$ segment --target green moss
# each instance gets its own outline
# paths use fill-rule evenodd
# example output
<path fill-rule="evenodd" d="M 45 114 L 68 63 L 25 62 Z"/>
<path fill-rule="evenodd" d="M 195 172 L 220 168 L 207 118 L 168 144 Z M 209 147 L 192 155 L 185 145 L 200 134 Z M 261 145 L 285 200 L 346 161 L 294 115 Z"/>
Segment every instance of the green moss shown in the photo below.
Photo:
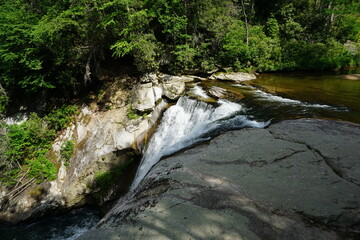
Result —
<path fill-rule="evenodd" d="M 83 122 L 85 126 L 89 126 L 88 125 L 91 121 L 92 117 L 91 119 L 91 116 L 88 114 L 84 116 Z"/>
<path fill-rule="evenodd" d="M 106 91 L 104 89 L 100 89 L 98 94 L 97 97 L 98 101 L 102 101 L 105 95 Z"/>
<path fill-rule="evenodd" d="M 126 163 L 111 170 L 107 171 L 101 171 L 96 174 L 94 178 L 94 182 L 92 188 L 99 189 L 98 193 L 102 193 L 108 190 L 112 185 L 116 183 L 119 178 L 122 174 L 126 167 L 132 162 L 133 162 L 134 158 L 131 158 L 126 161 Z"/>
<path fill-rule="evenodd" d="M 129 119 L 134 120 L 132 119 L 136 119 L 140 117 L 142 116 L 138 115 L 132 107 L 133 106 L 129 105 L 127 113 Z"/>
<path fill-rule="evenodd" d="M 42 186 L 38 186 L 34 188 L 29 191 L 30 196 L 35 199 L 38 200 L 40 200 L 41 196 L 44 192 L 45 191 L 43 187 Z"/>

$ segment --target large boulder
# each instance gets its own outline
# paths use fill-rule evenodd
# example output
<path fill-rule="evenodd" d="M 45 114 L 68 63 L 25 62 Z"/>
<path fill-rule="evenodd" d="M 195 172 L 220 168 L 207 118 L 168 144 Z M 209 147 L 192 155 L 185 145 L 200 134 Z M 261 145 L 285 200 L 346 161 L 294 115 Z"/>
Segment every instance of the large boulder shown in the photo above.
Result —
<path fill-rule="evenodd" d="M 137 110 L 141 112 L 148 112 L 154 110 L 155 107 L 158 100 L 160 100 L 162 95 L 162 90 L 159 86 L 155 86 L 151 83 L 147 83 L 145 84 L 138 84 L 132 91 L 131 100 L 132 104 L 132 108 Z"/>
<path fill-rule="evenodd" d="M 207 143 L 193 148 L 164 159 L 154 166 L 136 190 L 121 199 L 118 203 L 102 220 L 96 227 L 84 235 L 80 239 L 235 239 L 359 239 L 360 205 L 359 167 L 360 145 L 360 125 L 330 121 L 305 119 L 281 122 L 266 129 L 247 129 L 228 132 Z"/>
<path fill-rule="evenodd" d="M 159 79 L 160 79 L 163 92 L 163 95 L 170 99 L 175 100 L 177 99 L 184 93 L 185 89 L 185 82 L 192 81 L 193 81 L 193 78 L 182 76 L 175 76 L 163 74 L 159 75 Z"/>
<path fill-rule="evenodd" d="M 148 73 L 144 74 L 144 75 L 140 77 L 140 82 L 143 83 L 152 83 L 157 84 L 159 79 L 158 78 L 157 74 L 155 73 Z"/>
<path fill-rule="evenodd" d="M 209 78 L 212 80 L 219 80 L 230 81 L 238 83 L 240 83 L 244 81 L 248 81 L 251 80 L 256 79 L 256 78 L 255 74 L 250 73 L 238 72 L 218 72 L 220 73 L 215 73 Z"/>

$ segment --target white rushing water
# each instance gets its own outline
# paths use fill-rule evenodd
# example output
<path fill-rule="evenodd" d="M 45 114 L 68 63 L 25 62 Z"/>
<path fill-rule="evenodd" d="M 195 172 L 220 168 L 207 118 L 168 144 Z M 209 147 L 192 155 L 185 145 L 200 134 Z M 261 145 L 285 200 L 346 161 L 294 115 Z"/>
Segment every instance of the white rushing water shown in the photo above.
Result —
<path fill-rule="evenodd" d="M 200 101 L 191 99 L 187 96 L 183 96 L 178 100 L 177 104 L 171 107 L 165 112 L 161 122 L 148 144 L 130 190 L 134 190 L 152 167 L 164 156 L 171 154 L 179 150 L 187 147 L 195 143 L 208 139 L 206 134 L 218 128 L 228 125 L 232 128 L 249 126 L 252 127 L 264 127 L 267 123 L 261 123 L 247 119 L 245 116 L 239 115 L 242 110 L 242 105 L 225 100 L 218 100 L 218 106 L 214 106 Z M 234 118 L 221 121 L 222 119 L 232 117 Z"/>
<path fill-rule="evenodd" d="M 235 84 L 232 86 L 248 89 L 259 99 L 266 101 L 274 102 L 278 102 L 282 104 L 294 105 L 306 107 L 311 108 L 325 108 L 330 110 L 339 111 L 348 111 L 348 109 L 343 107 L 339 107 L 331 106 L 324 104 L 315 104 L 287 98 L 271 94 L 260 90 L 252 86 L 239 84 Z"/>
<path fill-rule="evenodd" d="M 192 88 L 189 92 L 192 94 L 195 94 L 193 95 L 198 96 L 204 99 L 208 99 L 210 98 L 204 90 L 198 85 L 196 85 L 196 86 Z"/>

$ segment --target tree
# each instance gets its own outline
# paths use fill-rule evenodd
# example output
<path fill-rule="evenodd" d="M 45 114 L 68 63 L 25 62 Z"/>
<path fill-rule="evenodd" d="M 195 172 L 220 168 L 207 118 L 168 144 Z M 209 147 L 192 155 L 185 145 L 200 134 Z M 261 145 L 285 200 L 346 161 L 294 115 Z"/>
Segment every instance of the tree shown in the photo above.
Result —
<path fill-rule="evenodd" d="M 8 169 L 12 167 L 10 162 L 7 157 L 5 153 L 8 149 L 9 142 L 8 135 L 8 129 L 5 122 L 3 121 L 4 115 L 4 111 L 5 111 L 8 99 L 7 95 L 4 89 L 0 83 L 0 172 L 2 168 L 3 169 Z"/>

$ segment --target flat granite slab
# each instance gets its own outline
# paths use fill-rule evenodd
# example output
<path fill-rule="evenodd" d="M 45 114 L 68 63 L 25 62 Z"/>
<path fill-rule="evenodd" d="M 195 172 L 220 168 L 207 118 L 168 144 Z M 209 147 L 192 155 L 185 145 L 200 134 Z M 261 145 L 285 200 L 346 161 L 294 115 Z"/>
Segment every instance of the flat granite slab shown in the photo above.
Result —
<path fill-rule="evenodd" d="M 227 132 L 208 142 L 162 160 L 151 170 L 136 191 L 123 197 L 118 203 L 102 220 L 98 225 L 78 239 L 252 239 L 360 239 L 360 125 L 334 121 L 310 119 L 284 121 L 274 124 L 266 129 L 246 129 Z"/>

